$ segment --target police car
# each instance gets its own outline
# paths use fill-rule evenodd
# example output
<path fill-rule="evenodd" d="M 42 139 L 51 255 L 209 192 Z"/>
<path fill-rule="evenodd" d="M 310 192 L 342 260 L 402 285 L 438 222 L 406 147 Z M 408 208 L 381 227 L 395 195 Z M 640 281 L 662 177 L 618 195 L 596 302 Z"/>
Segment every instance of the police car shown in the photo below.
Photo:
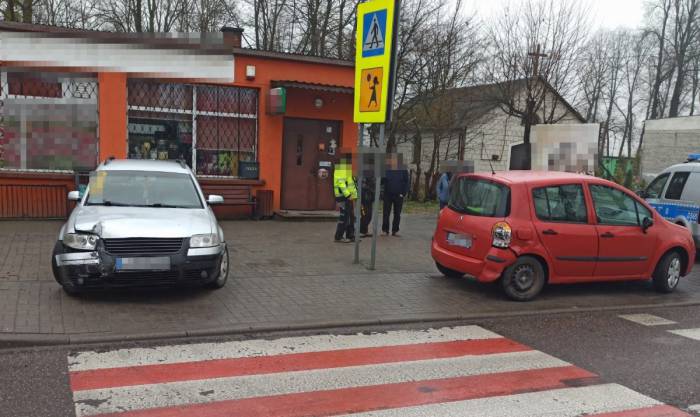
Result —
<path fill-rule="evenodd" d="M 700 212 L 700 153 L 689 155 L 687 162 L 674 165 L 664 170 L 649 184 L 647 188 L 639 193 L 641 197 L 645 198 L 663 217 L 672 222 L 686 227 L 691 231 L 697 248 L 700 248 L 700 227 L 698 223 L 698 216 Z"/>

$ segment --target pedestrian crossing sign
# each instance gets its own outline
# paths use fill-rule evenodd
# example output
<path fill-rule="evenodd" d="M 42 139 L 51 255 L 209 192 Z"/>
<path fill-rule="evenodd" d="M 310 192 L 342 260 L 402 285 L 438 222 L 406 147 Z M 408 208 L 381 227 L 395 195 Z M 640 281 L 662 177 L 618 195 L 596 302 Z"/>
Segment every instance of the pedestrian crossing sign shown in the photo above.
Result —
<path fill-rule="evenodd" d="M 363 38 L 362 57 L 379 56 L 383 55 L 385 50 L 384 35 L 383 35 L 386 31 L 386 17 L 387 11 L 384 9 L 372 13 L 364 14 L 364 25 Z"/>
<path fill-rule="evenodd" d="M 354 121 L 358 123 L 383 123 L 388 120 L 391 108 L 393 77 L 392 79 L 394 49 L 395 5 L 396 0 L 372 0 L 358 4 L 355 74 Z"/>

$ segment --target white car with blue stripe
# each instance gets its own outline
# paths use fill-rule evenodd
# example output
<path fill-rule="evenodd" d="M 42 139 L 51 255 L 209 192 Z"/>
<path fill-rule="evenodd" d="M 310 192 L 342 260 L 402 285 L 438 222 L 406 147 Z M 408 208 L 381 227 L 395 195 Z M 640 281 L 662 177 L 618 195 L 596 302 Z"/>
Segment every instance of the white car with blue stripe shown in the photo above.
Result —
<path fill-rule="evenodd" d="M 700 153 L 698 154 L 690 154 L 687 162 L 674 165 L 664 170 L 650 183 L 646 189 L 640 192 L 640 196 L 646 199 L 663 217 L 672 222 L 687 227 L 692 233 L 696 246 L 700 248 L 700 227 L 697 222 L 700 212 Z"/>

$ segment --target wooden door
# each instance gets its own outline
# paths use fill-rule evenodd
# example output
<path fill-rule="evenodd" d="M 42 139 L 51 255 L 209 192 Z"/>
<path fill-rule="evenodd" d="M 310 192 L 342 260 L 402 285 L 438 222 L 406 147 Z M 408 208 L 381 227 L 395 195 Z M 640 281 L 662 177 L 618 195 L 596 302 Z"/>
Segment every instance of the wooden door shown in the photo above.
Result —
<path fill-rule="evenodd" d="M 340 144 L 340 122 L 304 119 L 285 118 L 284 124 L 281 205 L 282 209 L 291 210 L 332 210 L 336 207 L 333 192 L 333 166 L 337 160 Z M 319 175 L 319 169 L 325 169 L 328 176 Z"/>

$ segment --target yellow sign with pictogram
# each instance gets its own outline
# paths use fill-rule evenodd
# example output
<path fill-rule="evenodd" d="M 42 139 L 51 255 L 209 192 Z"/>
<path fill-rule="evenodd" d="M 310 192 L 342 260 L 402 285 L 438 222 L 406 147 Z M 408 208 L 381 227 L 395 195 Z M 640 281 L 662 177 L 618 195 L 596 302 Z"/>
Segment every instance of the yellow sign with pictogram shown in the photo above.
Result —
<path fill-rule="evenodd" d="M 385 123 L 391 108 L 391 74 L 393 65 L 395 0 L 372 0 L 358 4 L 355 70 L 354 119 L 355 123 Z"/>
<path fill-rule="evenodd" d="M 383 68 L 379 67 L 378 68 L 364 69 L 361 75 L 360 99 L 359 108 L 360 112 L 377 112 L 381 111 L 380 104 L 382 101 Z"/>

